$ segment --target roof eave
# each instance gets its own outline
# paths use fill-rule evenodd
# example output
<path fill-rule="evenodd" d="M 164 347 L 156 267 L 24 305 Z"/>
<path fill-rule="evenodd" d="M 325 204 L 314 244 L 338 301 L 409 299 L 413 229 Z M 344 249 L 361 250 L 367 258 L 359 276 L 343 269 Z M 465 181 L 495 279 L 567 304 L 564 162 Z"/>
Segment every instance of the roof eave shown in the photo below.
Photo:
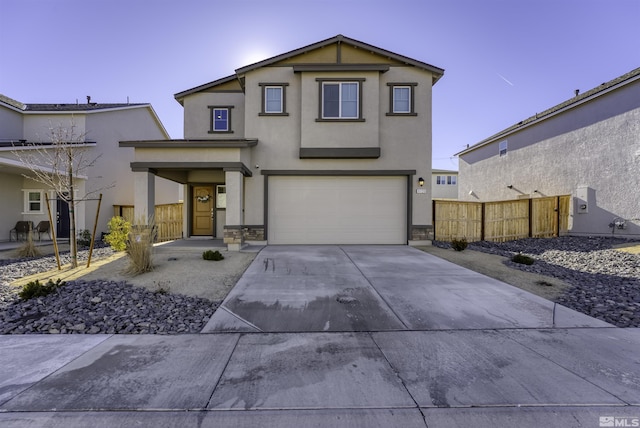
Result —
<path fill-rule="evenodd" d="M 567 100 L 538 114 L 534 115 L 491 136 L 459 152 L 453 155 L 458 156 L 463 155 L 509 136 L 517 132 L 544 121 L 566 111 L 570 110 L 601 96 L 627 85 L 640 79 L 640 67 L 626 74 L 603 84 L 584 93 L 572 99 Z"/>

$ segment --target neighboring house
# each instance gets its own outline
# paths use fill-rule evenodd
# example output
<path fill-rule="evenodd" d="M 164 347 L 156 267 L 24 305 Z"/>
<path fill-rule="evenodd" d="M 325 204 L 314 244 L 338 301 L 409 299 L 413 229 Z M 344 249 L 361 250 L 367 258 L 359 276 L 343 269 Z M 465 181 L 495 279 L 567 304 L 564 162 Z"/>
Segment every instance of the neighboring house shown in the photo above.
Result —
<path fill-rule="evenodd" d="M 56 201 L 56 193 L 39 182 L 23 177 L 31 171 L 21 161 L 27 153 L 33 153 L 34 146 L 44 147 L 51 142 L 51 128 L 63 127 L 67 129 L 74 123 L 76 138 L 84 137 L 82 147 L 88 149 L 84 159 L 91 160 L 98 158 L 95 165 L 75 180 L 77 198 L 83 198 L 88 191 L 97 190 L 103 195 L 96 233 L 106 232 L 109 219 L 114 215 L 113 205 L 133 205 L 133 175 L 129 165 L 133 158 L 133 149 L 120 149 L 117 143 L 123 138 L 139 139 L 143 138 L 168 139 L 168 135 L 150 104 L 101 104 L 97 103 L 55 104 L 23 104 L 0 94 L 0 201 L 0 218 L 3 229 L 0 233 L 0 240 L 9 240 L 9 230 L 20 220 L 29 220 L 36 223 L 49 220 L 46 204 L 45 193 L 51 200 L 52 217 L 56 223 L 56 230 L 60 238 L 68 238 L 70 229 L 68 206 L 64 201 Z M 93 229 L 98 202 L 94 200 L 80 203 L 77 208 L 76 230 Z M 156 187 L 158 203 L 177 203 L 181 192 L 180 186 L 158 177 Z M 50 171 L 52 166 L 39 164 L 42 171 Z"/>
<path fill-rule="evenodd" d="M 433 169 L 432 172 L 432 179 L 431 183 L 432 187 L 432 195 L 433 199 L 458 199 L 458 171 L 449 170 Z"/>
<path fill-rule="evenodd" d="M 458 153 L 460 182 L 459 200 L 494 200 L 557 195 L 572 195 L 569 223 L 569 235 L 610 235 L 630 237 L 640 237 L 640 67 L 626 74 L 581 94 L 576 91 L 575 97 L 506 129 L 491 137 Z"/>
<path fill-rule="evenodd" d="M 222 236 L 229 249 L 237 250 L 247 241 L 274 244 L 403 244 L 425 242 L 432 231 L 430 180 L 420 186 L 419 179 L 431 175 L 432 105 L 432 86 L 444 73 L 440 68 L 339 35 L 334 37 L 236 70 L 235 74 L 176 94 L 175 98 L 184 108 L 184 139 L 169 141 L 121 141 L 120 147 L 135 147 L 135 160 L 130 166 L 136 173 L 136 213 L 149 212 L 153 205 L 151 177 L 161 176 L 185 185 L 184 236 Z"/>

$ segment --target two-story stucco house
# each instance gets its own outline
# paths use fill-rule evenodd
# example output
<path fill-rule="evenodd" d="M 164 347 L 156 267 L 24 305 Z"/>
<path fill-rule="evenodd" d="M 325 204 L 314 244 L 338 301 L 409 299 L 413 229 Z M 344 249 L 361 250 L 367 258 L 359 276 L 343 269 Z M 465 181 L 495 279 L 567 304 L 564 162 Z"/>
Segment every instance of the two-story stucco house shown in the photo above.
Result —
<path fill-rule="evenodd" d="M 10 230 L 18 221 L 32 221 L 34 225 L 49 220 L 45 195 L 51 199 L 52 218 L 56 225 L 57 237 L 68 238 L 70 229 L 68 203 L 56 199 L 55 192 L 41 183 L 24 177 L 24 174 L 33 175 L 24 161 L 29 153 L 34 153 L 34 147 L 46 148 L 51 141 L 51 130 L 58 128 L 71 132 L 71 125 L 75 127 L 73 137 L 83 142 L 77 147 L 87 151 L 83 156 L 87 162 L 97 160 L 93 166 L 75 177 L 75 187 L 76 199 L 84 198 L 88 192 L 99 191 L 92 197 L 97 198 L 100 192 L 103 196 L 96 231 L 98 235 L 107 231 L 107 223 L 114 214 L 113 205 L 133 205 L 134 193 L 132 184 L 134 176 L 129 164 L 133 159 L 133 149 L 118 148 L 118 143 L 122 138 L 141 139 L 169 139 L 166 130 L 149 104 L 105 104 L 92 102 L 64 104 L 26 104 L 0 95 L 0 196 L 0 222 L 4 228 L 0 233 L 0 240 L 9 240 Z M 92 230 L 96 219 L 97 199 L 79 203 L 76 209 L 76 228 Z M 156 190 L 158 203 L 177 203 L 183 190 L 176 183 L 157 177 Z M 46 165 L 46 160 L 34 158 L 35 166 L 43 172 L 51 172 L 51 165 Z"/>
<path fill-rule="evenodd" d="M 120 147 L 135 147 L 135 159 L 130 166 L 136 175 L 136 212 L 149 212 L 154 204 L 152 186 L 154 176 L 160 176 L 185 185 L 184 236 L 222 236 L 230 249 L 239 249 L 246 241 L 273 244 L 404 244 L 425 242 L 431 231 L 431 194 L 432 86 L 443 74 L 443 69 L 340 35 L 236 70 L 234 74 L 176 94 L 175 98 L 184 108 L 184 139 L 168 141 L 121 141 Z"/>
<path fill-rule="evenodd" d="M 459 200 L 494 200 L 544 196 L 572 195 L 569 223 L 569 235 L 611 235 L 627 237 L 640 237 L 640 67 L 628 73 L 581 94 L 577 90 L 574 97 L 508 128 L 458 153 L 459 159 Z"/>

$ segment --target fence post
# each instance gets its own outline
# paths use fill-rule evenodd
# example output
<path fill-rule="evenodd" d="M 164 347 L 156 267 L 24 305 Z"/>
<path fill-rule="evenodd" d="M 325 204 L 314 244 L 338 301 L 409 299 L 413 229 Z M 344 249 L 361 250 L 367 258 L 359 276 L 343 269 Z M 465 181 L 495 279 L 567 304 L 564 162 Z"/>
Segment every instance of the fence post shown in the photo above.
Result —
<path fill-rule="evenodd" d="M 533 223 L 532 225 L 533 220 L 532 215 L 533 203 L 533 199 L 530 198 L 528 201 L 528 236 L 530 239 L 533 235 L 532 233 Z"/>
<path fill-rule="evenodd" d="M 437 240 L 436 235 L 436 200 L 432 200 L 432 215 L 433 235 L 433 239 L 434 241 Z"/>
<path fill-rule="evenodd" d="M 481 204 L 481 223 L 480 240 L 483 241 L 484 241 L 485 237 L 485 204 L 483 201 Z"/>

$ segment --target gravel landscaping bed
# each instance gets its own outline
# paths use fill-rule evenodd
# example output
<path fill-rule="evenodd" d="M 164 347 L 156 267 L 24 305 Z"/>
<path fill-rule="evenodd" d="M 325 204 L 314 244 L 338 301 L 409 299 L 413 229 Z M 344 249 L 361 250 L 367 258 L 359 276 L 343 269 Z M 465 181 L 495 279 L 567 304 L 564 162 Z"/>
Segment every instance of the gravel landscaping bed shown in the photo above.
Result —
<path fill-rule="evenodd" d="M 595 237 L 562 237 L 549 239 L 525 239 L 501 243 L 481 241 L 469 244 L 468 249 L 499 255 L 509 258 L 505 263 L 509 267 L 561 279 L 571 286 L 555 301 L 577 311 L 605 321 L 619 327 L 640 327 L 640 255 L 628 253 L 613 249 L 614 246 L 632 242 L 621 238 Z M 527 265 L 511 262 L 510 258 L 519 252 L 535 259 L 534 265 Z M 445 248 L 450 247 L 448 243 L 434 241 L 434 245 Z"/>
<path fill-rule="evenodd" d="M 69 281 L 50 295 L 23 301 L 18 296 L 18 289 L 8 285 L 11 281 L 33 274 L 58 268 L 54 256 L 33 259 L 11 260 L 0 260 L 0 334 L 59 333 L 94 334 L 100 333 L 143 334 L 164 334 L 197 333 L 203 328 L 220 303 L 200 298 L 168 293 L 162 289 L 152 291 L 120 281 L 98 280 L 87 281 L 81 280 Z M 96 259 L 113 254 L 110 248 L 95 249 L 92 258 Z M 79 251 L 79 263 L 86 262 L 88 251 Z M 61 256 L 62 265 L 71 261 L 67 253 Z"/>

